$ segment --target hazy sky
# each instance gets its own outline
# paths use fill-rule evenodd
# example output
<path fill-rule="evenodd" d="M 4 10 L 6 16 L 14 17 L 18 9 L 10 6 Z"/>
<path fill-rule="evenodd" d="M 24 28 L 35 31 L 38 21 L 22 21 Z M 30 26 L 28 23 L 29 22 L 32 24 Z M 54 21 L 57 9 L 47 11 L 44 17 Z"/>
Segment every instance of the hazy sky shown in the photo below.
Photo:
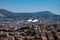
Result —
<path fill-rule="evenodd" d="M 33 12 L 46 11 L 50 11 L 56 14 L 60 14 L 60 0 L 0 0 L 0 9 L 6 9 L 13 12 Z"/>

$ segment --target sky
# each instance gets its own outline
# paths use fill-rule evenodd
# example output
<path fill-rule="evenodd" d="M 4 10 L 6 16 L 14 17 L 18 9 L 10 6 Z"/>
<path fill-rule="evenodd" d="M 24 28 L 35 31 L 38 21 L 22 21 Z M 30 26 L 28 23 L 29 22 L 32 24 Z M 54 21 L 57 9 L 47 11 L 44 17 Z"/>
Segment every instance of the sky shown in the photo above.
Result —
<path fill-rule="evenodd" d="M 56 14 L 60 15 L 60 0 L 0 0 L 0 9 L 4 9 L 14 12 L 21 12 L 19 13 L 23 12 L 21 13 L 31 12 L 35 12 L 46 11 L 50 11 Z"/>

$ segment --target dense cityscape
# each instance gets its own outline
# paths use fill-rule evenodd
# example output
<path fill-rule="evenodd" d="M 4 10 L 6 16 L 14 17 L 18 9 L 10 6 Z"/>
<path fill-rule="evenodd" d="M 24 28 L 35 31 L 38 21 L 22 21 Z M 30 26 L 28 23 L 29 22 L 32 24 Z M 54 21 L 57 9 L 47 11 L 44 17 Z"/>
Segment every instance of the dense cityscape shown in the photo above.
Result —
<path fill-rule="evenodd" d="M 11 12 L 7 10 L 3 9 L 0 9 L 0 40 L 60 40 L 60 15 L 53 14 L 52 12 L 48 11 L 37 12 L 29 13 L 17 13 Z"/>
<path fill-rule="evenodd" d="M 0 40 L 60 40 L 60 0 L 0 0 Z"/>
<path fill-rule="evenodd" d="M 60 26 L 59 22 L 53 23 L 48 24 L 50 23 L 44 23 L 43 20 L 40 24 L 40 22 L 29 22 L 26 20 L 19 20 L 15 21 L 0 21 L 0 40 L 60 40 Z M 42 22 L 43 22 L 43 23 L 42 24 Z"/>

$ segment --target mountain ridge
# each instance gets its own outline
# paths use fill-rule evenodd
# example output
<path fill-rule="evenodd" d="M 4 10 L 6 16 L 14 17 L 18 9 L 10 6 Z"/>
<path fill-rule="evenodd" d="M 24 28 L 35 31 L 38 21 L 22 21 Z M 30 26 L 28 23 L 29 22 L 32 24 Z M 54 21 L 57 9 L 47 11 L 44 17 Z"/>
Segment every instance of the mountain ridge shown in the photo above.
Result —
<path fill-rule="evenodd" d="M 57 15 L 49 11 L 36 12 L 28 13 L 15 13 L 4 9 L 0 9 L 0 15 L 1 13 L 0 17 L 4 18 L 3 17 L 7 18 L 18 19 L 23 19 L 36 18 L 41 18 L 41 17 L 45 18 L 49 18 L 50 16 L 53 17 L 51 16 L 56 17 L 60 17 L 60 15 Z M 1 16 L 1 15 L 2 15 L 3 16 Z"/>

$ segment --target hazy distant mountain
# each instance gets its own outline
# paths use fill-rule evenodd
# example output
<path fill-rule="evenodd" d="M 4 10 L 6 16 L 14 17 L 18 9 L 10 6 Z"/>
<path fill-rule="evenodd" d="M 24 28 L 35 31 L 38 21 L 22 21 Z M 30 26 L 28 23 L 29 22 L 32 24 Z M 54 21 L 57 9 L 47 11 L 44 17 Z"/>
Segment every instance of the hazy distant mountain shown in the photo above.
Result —
<path fill-rule="evenodd" d="M 60 18 L 60 15 L 57 15 L 49 11 L 36 12 L 30 13 L 17 13 L 11 12 L 7 10 L 3 9 L 0 9 L 0 17 L 5 18 L 18 19 L 23 19 L 36 18 L 41 18 L 41 17 L 45 18 L 56 17 Z"/>

